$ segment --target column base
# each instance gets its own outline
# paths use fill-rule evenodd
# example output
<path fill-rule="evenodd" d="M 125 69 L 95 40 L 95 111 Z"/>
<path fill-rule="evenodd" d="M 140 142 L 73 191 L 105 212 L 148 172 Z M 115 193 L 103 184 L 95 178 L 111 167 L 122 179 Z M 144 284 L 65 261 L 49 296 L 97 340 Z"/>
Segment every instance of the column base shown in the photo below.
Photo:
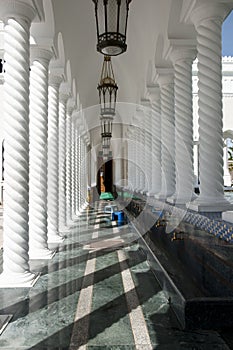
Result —
<path fill-rule="evenodd" d="M 222 220 L 227 221 L 225 222 L 233 223 L 233 211 L 226 211 L 222 213 Z"/>
<path fill-rule="evenodd" d="M 155 194 L 154 198 L 157 200 L 162 201 L 163 201 L 163 202 L 167 200 L 167 198 L 172 196 L 172 194 L 158 193 L 159 194 Z"/>
<path fill-rule="evenodd" d="M 52 235 L 48 235 L 48 243 L 62 243 L 65 239 L 65 237 L 61 236 L 58 234 L 50 234 Z"/>
<path fill-rule="evenodd" d="M 215 198 L 204 198 L 198 197 L 195 201 L 191 202 L 187 207 L 192 210 L 199 212 L 224 212 L 233 209 L 233 205 L 224 198 L 219 198 L 221 199 Z"/>
<path fill-rule="evenodd" d="M 29 252 L 29 258 L 32 260 L 48 260 L 53 258 L 56 253 L 56 250 L 44 249 L 34 249 L 30 251 Z"/>
<path fill-rule="evenodd" d="M 146 195 L 147 194 L 147 190 L 141 190 L 139 193 L 143 194 L 141 195 Z"/>
<path fill-rule="evenodd" d="M 35 274 L 28 271 L 24 273 L 20 273 L 10 274 L 4 271 L 0 276 L 0 288 L 29 288 L 33 287 L 39 278 L 40 277 L 40 273 Z"/>
<path fill-rule="evenodd" d="M 231 187 L 232 184 L 231 179 L 231 175 L 229 174 L 225 175 L 224 176 L 224 186 L 227 187 Z"/>

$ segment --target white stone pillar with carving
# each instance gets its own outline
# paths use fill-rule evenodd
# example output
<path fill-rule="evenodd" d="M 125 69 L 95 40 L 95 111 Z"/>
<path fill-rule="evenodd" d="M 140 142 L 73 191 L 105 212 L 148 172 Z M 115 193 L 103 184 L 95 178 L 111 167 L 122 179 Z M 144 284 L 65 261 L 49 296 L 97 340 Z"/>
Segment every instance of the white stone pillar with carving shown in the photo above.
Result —
<path fill-rule="evenodd" d="M 160 87 L 161 97 L 161 141 L 162 175 L 162 188 L 160 193 L 155 197 L 164 200 L 173 195 L 175 191 L 175 160 L 174 162 L 175 155 L 174 151 L 175 147 L 175 129 L 174 106 L 174 74 L 172 68 L 156 68 L 158 76 L 157 79 Z"/>
<path fill-rule="evenodd" d="M 87 193 L 88 185 L 88 138 L 87 133 L 84 138 L 84 170 L 85 168 L 84 175 L 84 203 L 85 209 L 88 205 L 87 199 L 88 195 L 88 191 Z"/>
<path fill-rule="evenodd" d="M 133 138 L 132 136 L 133 132 L 133 128 L 132 126 L 128 126 L 127 136 L 128 148 L 128 174 L 127 189 L 131 191 L 133 186 L 133 167 L 132 150 L 132 146 Z"/>
<path fill-rule="evenodd" d="M 145 189 L 146 175 L 146 168 L 145 149 L 145 130 L 144 117 L 145 119 L 144 113 L 144 109 L 142 113 L 143 115 L 143 117 L 140 124 L 140 150 L 141 164 L 140 183 L 140 192 L 141 194 L 145 194 L 146 193 Z"/>
<path fill-rule="evenodd" d="M 200 195 L 190 206 L 193 210 L 202 211 L 223 211 L 230 208 L 229 202 L 225 200 L 223 186 L 223 134 L 222 127 L 223 123 L 222 119 L 222 84 L 221 29 L 223 20 L 229 11 L 225 5 L 214 2 L 210 2 L 197 5 L 192 11 L 190 17 L 195 26 L 197 33 L 198 82 L 198 90 L 199 138 L 200 146 L 199 150 L 200 180 Z"/>
<path fill-rule="evenodd" d="M 79 213 L 79 185 L 80 187 L 79 180 L 79 124 L 77 120 L 75 131 L 75 194 L 76 198 L 75 207 L 75 212 L 77 216 Z"/>
<path fill-rule="evenodd" d="M 136 146 L 135 139 L 136 129 L 134 125 L 132 125 L 131 128 L 132 129 L 131 134 L 131 158 L 132 156 L 131 163 L 131 172 L 132 176 L 131 183 L 131 191 L 135 191 L 136 185 Z"/>
<path fill-rule="evenodd" d="M 63 232 L 67 231 L 66 208 L 66 152 L 66 123 L 67 107 L 67 103 L 69 96 L 69 94 L 60 91 L 59 98 L 59 232 Z"/>
<path fill-rule="evenodd" d="M 143 166 L 143 154 L 144 148 L 143 129 L 143 120 L 144 116 L 142 107 L 138 107 L 136 111 L 135 120 L 135 125 L 137 125 L 137 137 L 138 135 L 136 147 L 137 147 L 137 156 L 138 154 L 137 161 L 137 166 L 138 172 L 137 177 L 138 179 L 136 192 L 141 192 L 143 188 L 144 179 Z"/>
<path fill-rule="evenodd" d="M 71 136 L 72 134 L 71 142 L 72 146 L 71 147 L 71 163 L 72 169 L 71 173 L 72 191 L 72 218 L 73 220 L 77 219 L 78 211 L 78 127 L 80 123 L 80 113 L 78 110 L 74 110 L 72 116 L 72 125 Z"/>
<path fill-rule="evenodd" d="M 144 159 L 145 161 L 144 166 L 145 180 L 144 184 L 144 188 L 142 192 L 148 195 L 150 191 L 151 187 L 152 175 L 152 164 L 151 160 L 152 156 L 151 150 L 152 152 L 151 144 L 152 146 L 152 136 L 151 131 L 152 133 L 151 126 L 151 105 L 149 99 L 145 99 L 141 101 L 144 108 Z"/>
<path fill-rule="evenodd" d="M 58 166 L 59 152 L 59 145 L 58 141 L 59 131 L 59 88 L 62 81 L 62 77 L 50 74 L 49 79 L 48 111 L 48 242 L 60 243 L 65 239 L 59 235 L 58 224 L 58 218 L 59 210 L 58 199 L 59 182 L 58 178 L 59 170 Z"/>
<path fill-rule="evenodd" d="M 0 14 L 0 18 L 4 19 L 5 25 L 4 42 L 5 78 L 4 91 L 5 95 L 4 106 L 4 118 L 5 152 L 4 170 L 5 180 L 3 234 L 3 271 L 0 277 L 0 287 L 31 287 L 39 277 L 29 271 L 29 229 L 28 225 L 29 197 L 29 69 L 30 65 L 29 58 L 29 50 L 30 26 L 35 14 L 34 9 L 26 3 L 11 1 L 1 2 Z"/>
<path fill-rule="evenodd" d="M 77 112 L 75 109 L 72 114 L 71 123 L 71 150 L 70 148 L 71 156 L 71 216 L 73 222 L 76 218 L 75 209 L 75 127 Z"/>
<path fill-rule="evenodd" d="M 140 131 L 138 126 L 136 122 L 135 123 L 135 146 L 134 146 L 136 151 L 135 166 L 136 167 L 135 174 L 136 172 L 135 178 L 136 176 L 135 182 L 135 186 L 134 190 L 137 192 L 139 190 L 140 186 L 140 155 L 139 151 L 140 141 Z"/>
<path fill-rule="evenodd" d="M 78 177 L 79 189 L 78 194 L 78 198 L 79 214 L 81 211 L 81 190 L 82 186 L 81 171 L 82 173 L 81 164 L 81 125 L 79 128 L 78 146 L 78 170 L 79 168 L 78 172 L 79 176 Z"/>
<path fill-rule="evenodd" d="M 223 157 L 224 175 L 224 186 L 229 187 L 230 187 L 232 183 L 231 181 L 231 177 L 230 172 L 228 166 L 228 147 L 226 143 L 224 143 Z"/>
<path fill-rule="evenodd" d="M 82 212 L 83 206 L 83 194 L 84 178 L 84 174 L 83 163 L 84 153 L 83 136 L 84 135 L 80 136 L 80 194 L 79 192 L 80 198 L 80 209 Z"/>
<path fill-rule="evenodd" d="M 74 106 L 70 99 L 67 108 L 66 129 L 66 218 L 67 224 L 69 227 L 72 223 L 71 208 L 71 117 L 72 113 L 74 109 Z"/>
<path fill-rule="evenodd" d="M 31 63 L 32 61 L 30 76 L 30 104 L 29 127 L 30 140 L 29 153 L 30 160 L 29 183 L 29 253 L 30 259 L 50 259 L 54 256 L 54 252 L 48 249 L 47 238 L 47 170 L 48 162 L 47 158 L 48 126 L 48 68 L 50 60 L 52 57 L 52 52 L 43 48 L 37 47 L 32 47 L 31 52 Z"/>
<path fill-rule="evenodd" d="M 196 55 L 195 44 L 187 40 L 171 40 L 171 47 L 170 58 L 173 63 L 174 68 L 175 80 L 174 78 L 175 84 L 174 92 L 175 98 L 175 154 L 176 176 L 176 190 L 172 197 L 167 200 L 173 203 L 184 205 L 197 197 L 194 193 L 194 181 L 193 158 L 193 113 L 192 104 L 193 106 L 192 97 L 192 63 Z"/>
<path fill-rule="evenodd" d="M 149 194 L 150 196 L 158 194 L 161 190 L 161 166 L 162 168 L 161 161 L 161 115 L 160 94 L 160 90 L 158 85 L 154 85 L 152 86 L 148 86 L 147 90 L 148 90 L 149 97 L 151 104 L 152 112 L 151 125 L 152 135 L 153 135 L 152 142 L 152 156 L 151 160 L 152 164 L 152 187 Z"/>

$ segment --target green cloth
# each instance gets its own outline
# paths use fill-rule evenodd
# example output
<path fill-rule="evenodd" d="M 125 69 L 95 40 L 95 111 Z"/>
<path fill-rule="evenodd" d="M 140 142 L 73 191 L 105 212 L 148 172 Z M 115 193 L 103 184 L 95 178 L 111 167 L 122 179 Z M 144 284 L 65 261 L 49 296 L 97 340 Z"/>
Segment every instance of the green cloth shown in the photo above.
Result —
<path fill-rule="evenodd" d="M 114 198 L 112 194 L 113 193 L 107 192 L 103 192 L 102 194 L 101 192 L 100 199 L 107 200 L 114 200 Z"/>

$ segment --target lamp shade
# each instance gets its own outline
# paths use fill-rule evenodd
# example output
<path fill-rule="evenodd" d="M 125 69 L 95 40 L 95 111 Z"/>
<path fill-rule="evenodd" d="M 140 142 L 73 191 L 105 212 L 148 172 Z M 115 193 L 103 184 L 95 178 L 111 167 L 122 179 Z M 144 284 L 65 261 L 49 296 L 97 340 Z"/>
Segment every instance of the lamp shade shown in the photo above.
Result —
<path fill-rule="evenodd" d="M 102 68 L 100 83 L 99 83 L 97 88 L 99 92 L 100 112 L 101 116 L 114 116 L 115 114 L 116 103 L 118 86 L 117 85 L 115 81 L 112 65 L 110 56 L 105 56 Z"/>
<path fill-rule="evenodd" d="M 104 137 L 109 137 L 109 139 L 112 135 L 112 125 L 113 117 L 111 116 L 102 116 L 101 118 L 100 116 L 101 124 L 101 136 Z"/>
<path fill-rule="evenodd" d="M 127 47 L 126 42 L 126 37 L 128 17 L 129 7 L 131 0 L 91 0 L 94 2 L 95 6 L 96 27 L 97 33 L 97 51 L 105 55 L 114 56 L 121 54 L 126 51 Z"/>

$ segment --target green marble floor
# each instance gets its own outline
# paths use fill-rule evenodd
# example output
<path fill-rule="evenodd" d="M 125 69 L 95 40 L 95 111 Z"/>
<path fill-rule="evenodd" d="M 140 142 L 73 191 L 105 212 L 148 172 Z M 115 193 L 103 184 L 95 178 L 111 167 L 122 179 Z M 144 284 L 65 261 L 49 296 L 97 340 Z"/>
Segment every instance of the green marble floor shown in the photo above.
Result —
<path fill-rule="evenodd" d="M 67 234 L 66 240 L 57 248 L 57 252 L 53 259 L 48 261 L 35 260 L 30 262 L 31 270 L 41 272 L 41 276 L 33 288 L 29 289 L 20 288 L 16 289 L 0 289 L 0 314 L 12 314 L 13 318 L 0 337 L 0 349 L 36 349 L 40 350 L 47 349 L 82 349 L 116 349 L 134 349 L 147 350 L 151 349 L 168 350 L 210 350 L 217 349 L 225 350 L 230 349 L 218 333 L 213 331 L 198 331 L 192 332 L 182 331 L 173 313 L 163 292 L 154 277 L 146 260 L 146 256 L 139 248 L 136 241 L 136 233 L 132 232 L 129 225 L 118 226 L 115 222 L 110 222 L 110 216 L 104 213 L 101 209 L 105 203 L 96 203 L 96 207 L 85 211 L 78 219 L 75 226 Z"/>

